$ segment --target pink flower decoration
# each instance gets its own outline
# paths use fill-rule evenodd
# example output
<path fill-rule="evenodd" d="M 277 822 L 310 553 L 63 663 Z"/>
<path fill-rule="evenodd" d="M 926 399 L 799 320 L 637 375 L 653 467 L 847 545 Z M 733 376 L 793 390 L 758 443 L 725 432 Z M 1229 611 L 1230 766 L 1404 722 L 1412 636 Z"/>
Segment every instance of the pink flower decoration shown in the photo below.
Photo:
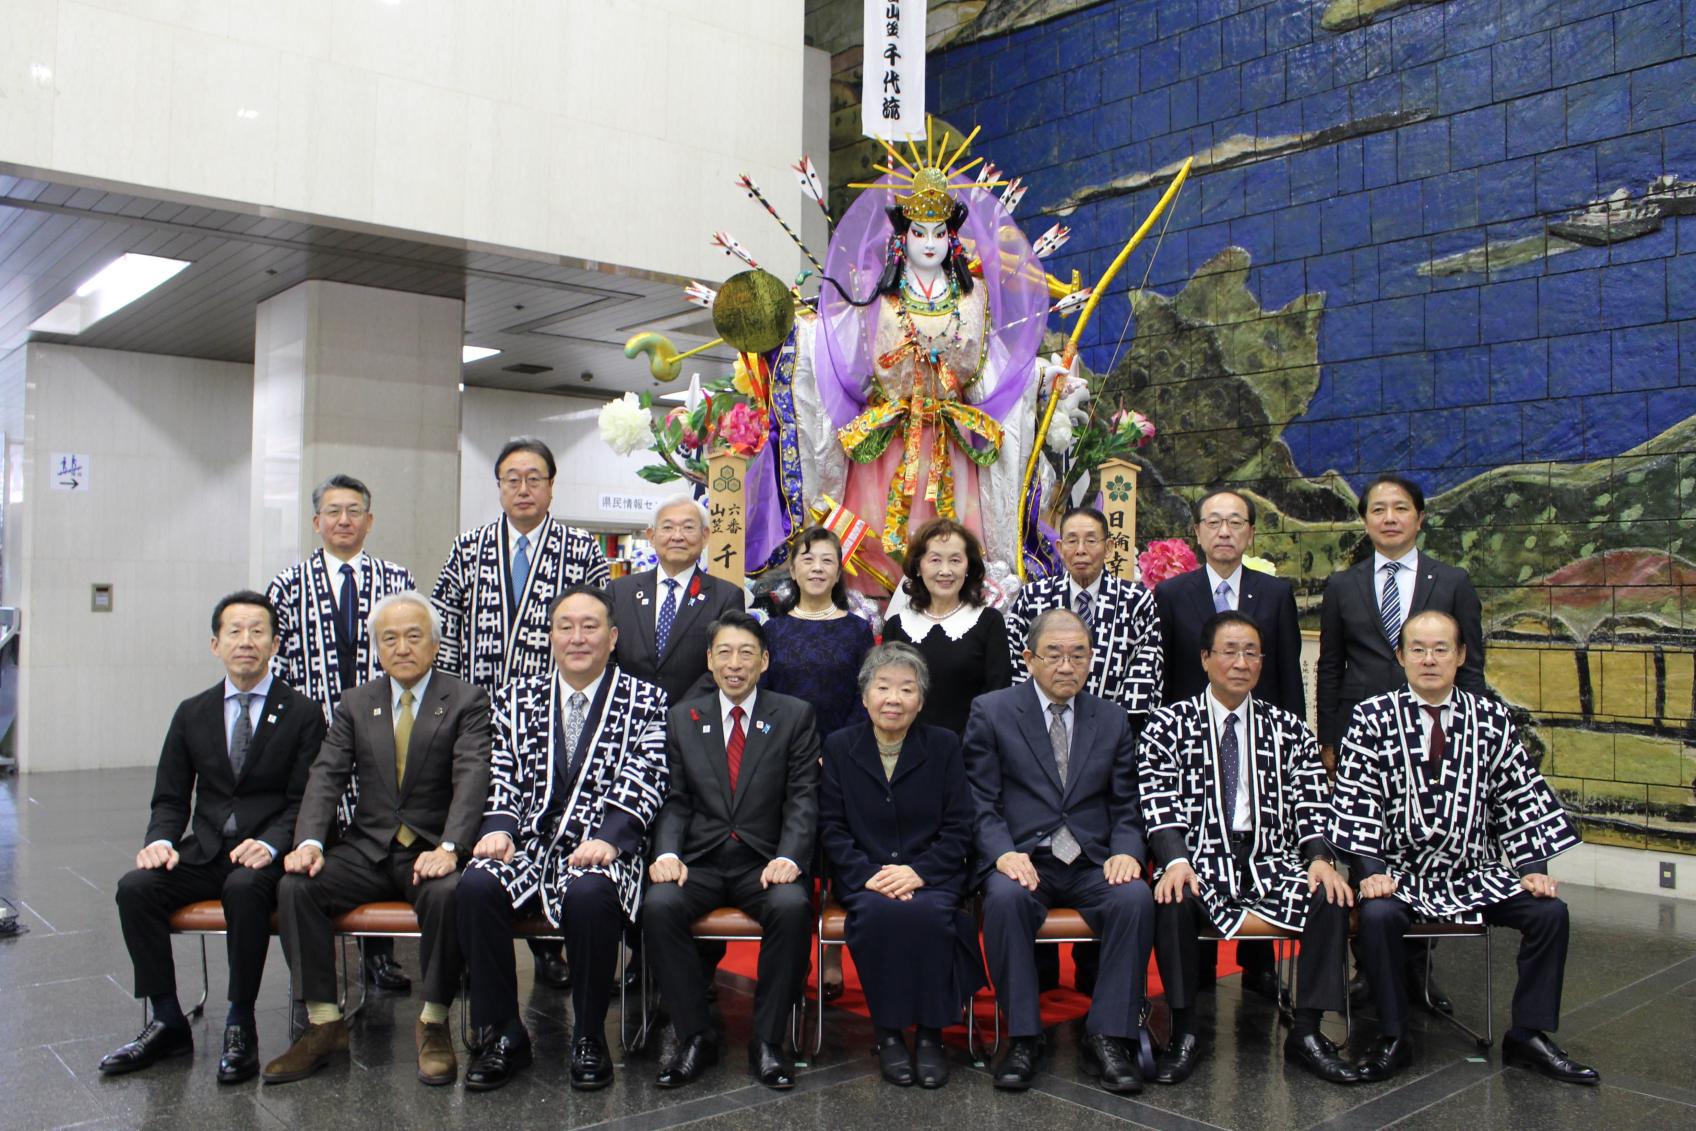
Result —
<path fill-rule="evenodd" d="M 1116 431 L 1129 440 L 1133 441 L 1135 447 L 1140 448 L 1146 446 L 1156 433 L 1156 429 L 1152 422 L 1142 413 L 1132 410 L 1123 410 L 1113 416 L 1113 424 Z"/>
<path fill-rule="evenodd" d="M 768 432 L 765 417 L 746 403 L 738 403 L 721 417 L 718 426 L 719 437 L 732 451 L 744 456 L 752 456 L 764 447 Z"/>
<path fill-rule="evenodd" d="M 1151 588 L 1163 581 L 1198 568 L 1198 563 L 1193 551 L 1185 540 L 1176 538 L 1152 541 L 1138 559 L 1141 583 Z"/>

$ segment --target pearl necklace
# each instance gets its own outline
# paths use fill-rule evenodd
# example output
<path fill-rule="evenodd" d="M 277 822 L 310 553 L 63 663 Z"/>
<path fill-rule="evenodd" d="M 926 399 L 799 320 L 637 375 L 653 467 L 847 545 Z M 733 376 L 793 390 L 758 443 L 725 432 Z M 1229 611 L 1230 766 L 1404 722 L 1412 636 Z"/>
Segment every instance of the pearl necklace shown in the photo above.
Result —
<path fill-rule="evenodd" d="M 805 611 L 798 605 L 794 608 L 787 615 L 800 619 L 819 621 L 834 619 L 841 615 L 845 615 L 845 611 L 833 605 L 821 611 Z"/>
<path fill-rule="evenodd" d="M 938 614 L 927 608 L 918 610 L 921 614 L 931 620 L 940 622 L 945 620 L 952 616 L 963 607 L 963 602 L 956 602 L 956 604 L 945 613 Z"/>

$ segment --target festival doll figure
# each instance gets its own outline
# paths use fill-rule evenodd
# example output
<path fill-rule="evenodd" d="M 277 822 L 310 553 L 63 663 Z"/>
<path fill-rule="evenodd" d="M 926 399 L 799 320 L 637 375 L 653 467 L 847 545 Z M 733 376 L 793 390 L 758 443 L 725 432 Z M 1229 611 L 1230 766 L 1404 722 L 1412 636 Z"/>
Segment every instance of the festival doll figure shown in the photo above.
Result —
<path fill-rule="evenodd" d="M 1045 275 L 1022 233 L 992 191 L 997 182 L 979 183 L 928 160 L 864 186 L 894 194 L 866 192 L 843 215 L 829 249 L 811 360 L 826 421 L 836 432 L 843 504 L 878 531 L 879 554 L 869 538 L 860 551 L 887 576 L 896 576 L 911 533 L 935 516 L 957 519 L 982 540 L 989 560 L 1014 565 L 1019 555 L 1018 505 L 1033 432 L 1040 344 L 1049 303 Z M 827 489 L 833 486 L 835 466 L 822 475 Z M 819 427 L 802 417 L 799 428 Z"/>

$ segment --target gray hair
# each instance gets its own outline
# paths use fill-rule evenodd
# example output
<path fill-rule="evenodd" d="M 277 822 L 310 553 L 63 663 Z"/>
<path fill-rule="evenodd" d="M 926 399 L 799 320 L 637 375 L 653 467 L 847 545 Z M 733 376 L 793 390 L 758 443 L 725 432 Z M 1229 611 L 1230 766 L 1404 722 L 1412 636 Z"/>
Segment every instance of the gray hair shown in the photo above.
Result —
<path fill-rule="evenodd" d="M 912 670 L 918 683 L 921 696 L 927 698 L 930 687 L 930 675 L 927 664 L 922 654 L 913 645 L 900 641 L 891 641 L 874 646 L 867 654 L 860 668 L 857 681 L 860 697 L 864 697 L 872 681 L 883 668 L 894 666 L 906 666 Z"/>
<path fill-rule="evenodd" d="M 679 507 L 688 506 L 700 521 L 704 530 L 710 528 L 710 518 L 706 506 L 691 494 L 686 492 L 680 492 L 669 496 L 659 502 L 652 513 L 649 526 L 657 528 L 659 516 L 665 511 Z"/>
<path fill-rule="evenodd" d="M 1064 623 L 1074 624 L 1083 630 L 1092 649 L 1095 643 L 1093 631 L 1075 612 L 1063 607 L 1056 607 L 1044 611 L 1034 618 L 1027 631 L 1026 649 L 1033 653 L 1037 651 L 1041 638 L 1050 630 L 1059 627 Z"/>
<path fill-rule="evenodd" d="M 406 590 L 390 594 L 378 600 L 371 610 L 367 620 L 368 633 L 374 647 L 376 639 L 376 625 L 380 616 L 386 611 L 404 604 L 412 604 L 423 608 L 427 612 L 433 642 L 439 644 L 443 637 L 443 621 L 440 613 L 432 602 L 416 590 Z"/>
<path fill-rule="evenodd" d="M 369 512 L 371 505 L 371 497 L 369 489 L 362 481 L 345 474 L 338 473 L 330 477 L 313 490 L 312 497 L 313 510 L 316 515 L 320 510 L 323 496 L 330 490 L 337 489 L 356 491 L 361 495 L 365 507 Z"/>

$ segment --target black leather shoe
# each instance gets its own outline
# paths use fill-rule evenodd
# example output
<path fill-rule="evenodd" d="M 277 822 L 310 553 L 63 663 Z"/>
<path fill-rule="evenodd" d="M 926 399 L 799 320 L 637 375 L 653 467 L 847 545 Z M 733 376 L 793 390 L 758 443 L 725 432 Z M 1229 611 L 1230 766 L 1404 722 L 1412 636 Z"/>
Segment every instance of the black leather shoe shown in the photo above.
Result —
<path fill-rule="evenodd" d="M 1143 1091 L 1143 1081 L 1131 1056 L 1120 1039 L 1102 1034 L 1090 1034 L 1085 1039 L 1081 1047 L 1083 1069 L 1087 1074 L 1098 1078 L 1103 1089 L 1116 1094 L 1134 1094 Z"/>
<path fill-rule="evenodd" d="M 775 1090 L 788 1090 L 794 1086 L 794 1069 L 792 1064 L 782 1053 L 780 1046 L 770 1042 L 756 1039 L 749 1042 L 749 1070 L 762 1085 Z"/>
<path fill-rule="evenodd" d="M 1504 1064 L 1529 1069 L 1563 1082 L 1585 1085 L 1599 1085 L 1599 1073 L 1592 1067 L 1575 1061 L 1546 1034 L 1539 1033 L 1530 1039 L 1522 1041 L 1509 1036 L 1504 1036 L 1502 1050 Z"/>
<path fill-rule="evenodd" d="M 1370 1083 L 1387 1081 L 1412 1062 L 1412 1048 L 1410 1039 L 1404 1035 L 1399 1037 L 1377 1037 L 1367 1048 L 1363 1055 L 1354 1065 L 1359 1081 Z"/>
<path fill-rule="evenodd" d="M 527 1033 L 520 1027 L 516 1033 L 504 1032 L 485 1043 L 467 1068 L 464 1086 L 470 1090 L 495 1090 L 507 1084 L 518 1071 L 529 1066 L 533 1059 L 532 1045 Z"/>
<path fill-rule="evenodd" d="M 1355 1067 L 1342 1057 L 1336 1045 L 1322 1034 L 1317 1033 L 1301 1036 L 1291 1031 L 1284 1043 L 1285 1060 L 1299 1064 L 1319 1078 L 1338 1084 L 1359 1083 L 1360 1077 Z"/>
<path fill-rule="evenodd" d="M 1454 1008 L 1452 1002 L 1446 993 L 1436 982 L 1434 977 L 1427 979 L 1422 968 L 1417 971 L 1410 970 L 1407 979 L 1407 988 L 1409 999 L 1414 1004 L 1445 1014 L 1452 1014 Z"/>
<path fill-rule="evenodd" d="M 938 1037 L 925 1034 L 922 1030 L 916 1037 L 914 1052 L 914 1070 L 921 1088 L 932 1089 L 943 1087 L 948 1081 L 949 1067 L 945 1048 Z"/>
<path fill-rule="evenodd" d="M 217 1078 L 220 1083 L 233 1084 L 248 1080 L 257 1074 L 259 1067 L 256 1032 L 254 1026 L 232 1025 L 225 1028 L 222 1051 L 218 1066 Z"/>
<path fill-rule="evenodd" d="M 570 1061 L 570 1085 L 573 1089 L 588 1091 L 602 1089 L 613 1082 L 613 1065 L 608 1048 L 603 1038 L 596 1036 L 585 1036 L 575 1039 L 572 1045 Z"/>
<path fill-rule="evenodd" d="M 701 1076 L 707 1068 L 717 1063 L 719 1055 L 718 1046 L 703 1033 L 698 1033 L 680 1043 L 675 1056 L 659 1073 L 655 1083 L 661 1088 L 673 1088 L 687 1085 Z"/>
<path fill-rule="evenodd" d="M 1168 1046 L 1157 1058 L 1153 1078 L 1155 1082 L 1164 1085 L 1175 1085 L 1183 1082 L 1192 1074 L 1200 1058 L 1200 1046 L 1196 1034 L 1191 1033 L 1173 1037 Z"/>
<path fill-rule="evenodd" d="M 994 1070 L 993 1087 L 1003 1090 L 1023 1091 L 1031 1086 L 1044 1052 L 1044 1043 L 1041 1037 L 1011 1037 L 1008 1050 Z"/>
<path fill-rule="evenodd" d="M 570 989 L 571 977 L 568 965 L 560 952 L 550 951 L 533 954 L 535 978 L 536 981 L 556 989 Z"/>
<path fill-rule="evenodd" d="M 98 1067 L 101 1074 L 114 1075 L 139 1070 L 150 1066 L 160 1059 L 193 1054 L 193 1032 L 186 1023 L 176 1026 L 168 1026 L 154 1019 L 148 1023 L 135 1039 L 121 1046 L 101 1060 Z"/>
<path fill-rule="evenodd" d="M 902 1087 L 911 1086 L 915 1081 L 914 1058 L 907 1046 L 903 1034 L 897 1030 L 879 1030 L 875 1042 L 875 1049 L 883 1079 L 889 1083 Z"/>
<path fill-rule="evenodd" d="M 409 992 L 412 986 L 411 980 L 390 954 L 375 954 L 366 956 L 362 964 L 363 975 L 367 984 L 381 990 L 400 993 Z"/>

